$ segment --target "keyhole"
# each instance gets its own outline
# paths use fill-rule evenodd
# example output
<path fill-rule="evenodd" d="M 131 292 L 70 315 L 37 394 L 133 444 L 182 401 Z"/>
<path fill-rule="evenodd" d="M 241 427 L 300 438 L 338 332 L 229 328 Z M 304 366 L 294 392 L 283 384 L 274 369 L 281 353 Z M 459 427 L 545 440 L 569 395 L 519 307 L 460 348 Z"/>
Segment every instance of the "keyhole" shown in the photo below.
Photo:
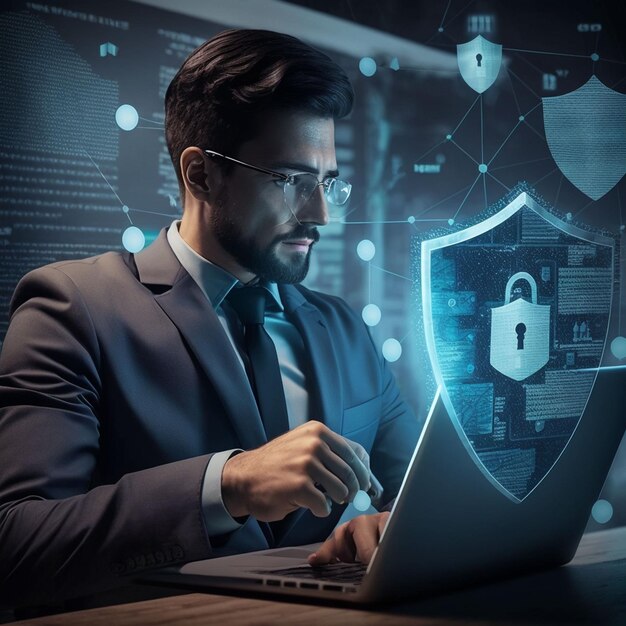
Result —
<path fill-rule="evenodd" d="M 481 67 L 482 58 L 484 57 L 480 53 L 476 55 L 477 65 L 477 67 Z"/>
<path fill-rule="evenodd" d="M 524 350 L 524 341 L 525 335 L 527 328 L 524 323 L 520 323 L 515 327 L 515 331 L 517 334 L 517 350 Z"/>

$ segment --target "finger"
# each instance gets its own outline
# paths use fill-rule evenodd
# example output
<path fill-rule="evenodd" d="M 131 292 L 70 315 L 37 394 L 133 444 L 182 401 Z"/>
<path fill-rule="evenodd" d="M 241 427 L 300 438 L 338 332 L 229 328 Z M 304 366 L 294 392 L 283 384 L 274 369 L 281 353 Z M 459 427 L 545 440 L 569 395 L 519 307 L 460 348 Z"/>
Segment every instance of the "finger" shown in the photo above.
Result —
<path fill-rule="evenodd" d="M 353 449 L 344 438 L 327 429 L 322 432 L 321 437 L 327 444 L 332 451 L 346 463 L 347 463 L 354 473 L 358 482 L 360 489 L 367 490 L 370 482 L 369 475 L 369 469 L 361 460 Z"/>
<path fill-rule="evenodd" d="M 331 511 L 331 504 L 330 499 L 325 496 L 321 491 L 314 486 L 312 482 L 306 481 L 293 496 L 292 501 L 300 507 L 308 508 L 317 517 L 327 517 Z"/>
<path fill-rule="evenodd" d="M 330 538 L 326 540 L 314 554 L 309 555 L 308 560 L 309 564 L 315 566 L 319 566 L 337 562 L 339 560 L 346 562 L 354 562 L 356 554 L 356 547 L 353 541 L 349 527 L 350 521 L 336 528 L 333 534 Z"/>
<path fill-rule="evenodd" d="M 375 515 L 358 516 L 353 521 L 355 522 L 353 534 L 353 538 L 356 549 L 356 559 L 368 565 L 378 544 L 379 539 L 378 522 Z"/>
<path fill-rule="evenodd" d="M 345 437 L 344 439 L 352 449 L 360 460 L 366 467 L 369 472 L 370 468 L 370 456 L 362 445 Z"/>
<path fill-rule="evenodd" d="M 348 495 L 345 499 L 348 501 L 352 501 L 359 489 L 359 481 L 351 466 L 340 457 L 325 443 L 320 450 L 318 457 L 325 467 L 329 471 L 338 478 L 348 491 Z"/>
<path fill-rule="evenodd" d="M 342 504 L 348 500 L 350 494 L 349 489 L 337 476 L 326 468 L 321 462 L 317 462 L 309 472 L 310 477 L 315 481 L 315 486 L 337 503 Z"/>

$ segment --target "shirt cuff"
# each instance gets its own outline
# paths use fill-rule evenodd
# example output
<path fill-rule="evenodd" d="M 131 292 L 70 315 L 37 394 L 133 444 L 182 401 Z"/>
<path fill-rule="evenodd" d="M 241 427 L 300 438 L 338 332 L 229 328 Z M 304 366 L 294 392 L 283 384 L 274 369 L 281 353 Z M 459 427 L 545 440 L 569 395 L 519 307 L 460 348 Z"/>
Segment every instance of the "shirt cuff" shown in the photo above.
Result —
<path fill-rule="evenodd" d="M 221 485 L 222 474 L 225 463 L 233 456 L 244 450 L 238 449 L 232 449 L 213 454 L 206 468 L 203 483 L 201 501 L 205 527 L 209 536 L 219 535 L 231 532 L 243 526 L 231 516 L 223 503 Z"/>

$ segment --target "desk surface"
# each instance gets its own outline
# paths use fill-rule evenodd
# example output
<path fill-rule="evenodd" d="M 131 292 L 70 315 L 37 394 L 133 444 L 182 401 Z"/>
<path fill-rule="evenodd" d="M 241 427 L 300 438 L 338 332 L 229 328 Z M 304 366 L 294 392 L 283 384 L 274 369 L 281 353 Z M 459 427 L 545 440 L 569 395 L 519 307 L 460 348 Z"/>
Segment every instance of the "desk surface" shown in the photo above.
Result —
<path fill-rule="evenodd" d="M 195 593 L 21 621 L 17 624 L 109 626 L 134 626 L 150 624 L 184 624 L 190 626 L 217 624 L 221 626 L 266 624 L 342 626 L 370 626 L 382 624 L 405 625 L 471 626 L 511 624 L 553 624 L 626 625 L 626 526 L 584 535 L 574 560 L 566 566 L 533 575 L 415 601 L 375 607 L 371 610 L 317 606 L 310 604 Z"/>

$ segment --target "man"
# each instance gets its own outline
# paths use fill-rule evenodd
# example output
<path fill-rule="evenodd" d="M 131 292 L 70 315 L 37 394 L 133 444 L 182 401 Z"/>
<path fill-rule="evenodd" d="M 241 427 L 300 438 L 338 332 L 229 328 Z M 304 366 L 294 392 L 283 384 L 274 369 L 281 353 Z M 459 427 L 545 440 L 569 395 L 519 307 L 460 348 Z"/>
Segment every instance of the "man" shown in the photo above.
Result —
<path fill-rule="evenodd" d="M 296 286 L 306 275 L 312 248 L 329 217 L 329 201 L 344 203 L 350 186 L 337 180 L 333 120 L 349 113 L 353 95 L 346 75 L 331 59 L 289 36 L 263 31 L 232 30 L 221 33 L 190 54 L 166 93 L 166 136 L 184 203 L 183 219 L 164 230 L 152 245 L 137 255 L 109 253 L 80 261 L 60 262 L 30 273 L 18 284 L 12 304 L 12 318 L 0 359 L 0 592 L 4 605 L 50 602 L 119 585 L 148 568 L 275 546 L 327 540 L 310 564 L 370 558 L 389 513 L 358 517 L 330 535 L 347 502 L 370 484 L 369 462 L 384 488 L 387 504 L 396 496 L 417 437 L 415 418 L 399 396 L 395 383 L 360 319 L 341 300 Z M 250 293 L 260 320 L 248 320 Z"/>

